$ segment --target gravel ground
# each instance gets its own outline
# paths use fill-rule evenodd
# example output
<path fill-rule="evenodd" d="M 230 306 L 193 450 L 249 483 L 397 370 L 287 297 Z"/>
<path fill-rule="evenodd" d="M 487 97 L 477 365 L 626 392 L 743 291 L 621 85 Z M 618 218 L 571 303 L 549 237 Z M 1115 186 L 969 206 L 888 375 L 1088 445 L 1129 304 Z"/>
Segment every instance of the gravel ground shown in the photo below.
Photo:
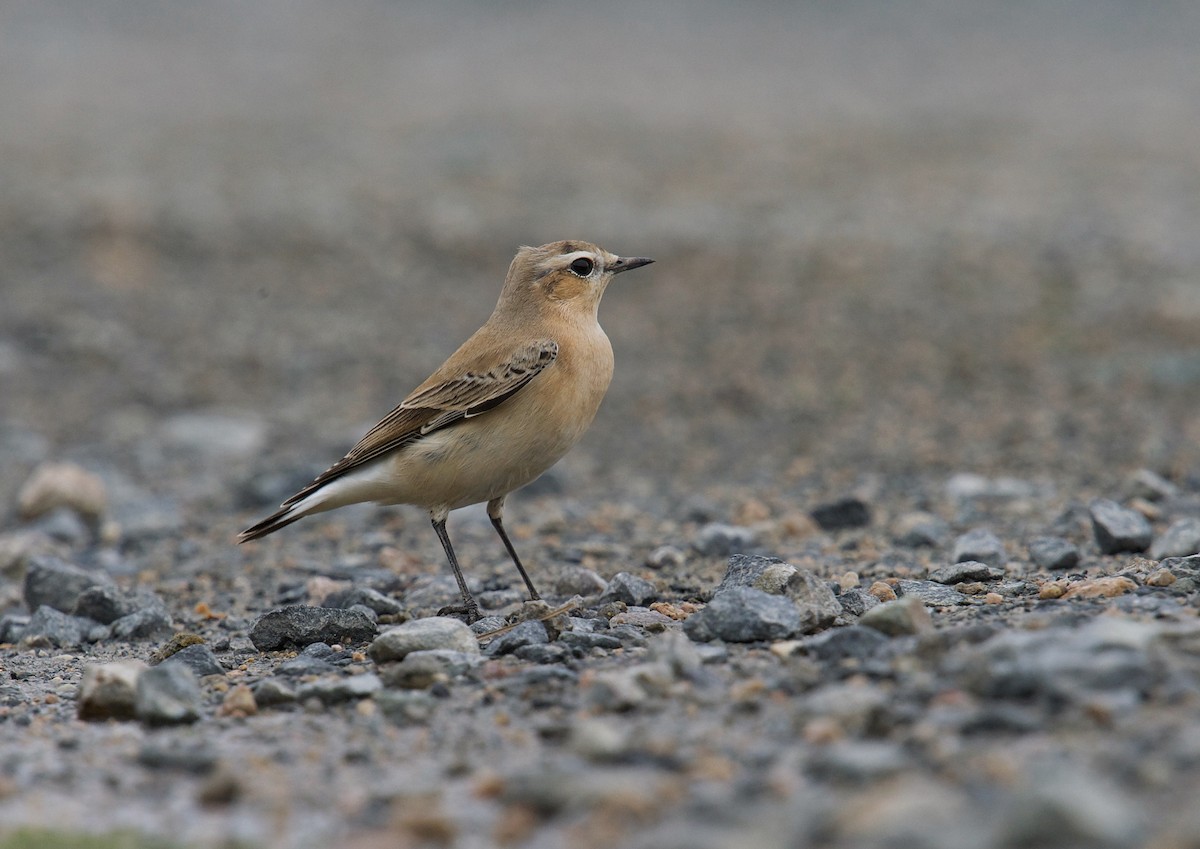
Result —
<path fill-rule="evenodd" d="M 0 847 L 675 846 L 1185 847 L 1200 844 L 1200 270 L 1200 78 L 1193 71 L 1200 16 L 1191 4 L 923 2 L 863 2 L 839 4 L 520 4 L 262 4 L 120 2 L 7 5 L 0 16 Z M 508 525 L 548 603 L 531 605 L 481 509 L 456 512 L 450 528 L 487 617 L 473 629 L 434 614 L 457 595 L 426 517 L 407 509 L 348 508 L 239 548 L 231 537 L 334 460 L 487 316 L 515 245 L 578 237 L 659 262 L 609 290 L 601 315 L 618 357 L 615 384 L 590 434 L 558 467 L 509 501 Z"/>

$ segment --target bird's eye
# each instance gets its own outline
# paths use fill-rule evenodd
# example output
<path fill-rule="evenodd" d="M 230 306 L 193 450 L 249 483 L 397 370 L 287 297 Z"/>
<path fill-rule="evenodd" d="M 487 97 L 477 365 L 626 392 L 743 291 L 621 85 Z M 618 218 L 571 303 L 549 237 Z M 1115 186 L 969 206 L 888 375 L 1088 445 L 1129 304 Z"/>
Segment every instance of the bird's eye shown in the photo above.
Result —
<path fill-rule="evenodd" d="M 594 262 L 590 259 L 581 257 L 573 261 L 570 265 L 570 270 L 577 275 L 581 277 L 586 277 L 590 275 L 594 268 Z"/>

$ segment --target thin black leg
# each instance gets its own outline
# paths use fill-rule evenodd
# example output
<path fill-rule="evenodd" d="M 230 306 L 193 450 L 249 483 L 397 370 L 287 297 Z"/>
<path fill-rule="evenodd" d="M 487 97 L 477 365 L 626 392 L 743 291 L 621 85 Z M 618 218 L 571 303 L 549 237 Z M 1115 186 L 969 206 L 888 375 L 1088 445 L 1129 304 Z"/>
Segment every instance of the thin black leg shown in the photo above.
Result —
<path fill-rule="evenodd" d="M 540 596 L 533 584 L 504 528 L 500 514 L 493 515 L 489 510 L 489 516 L 493 525 L 496 530 L 527 587 L 532 600 L 539 600 Z"/>
<path fill-rule="evenodd" d="M 433 526 L 441 542 L 459 587 L 463 602 L 461 609 L 455 608 L 444 608 L 438 613 L 447 612 L 460 612 L 465 614 L 469 624 L 479 619 L 478 606 L 469 589 L 459 565 L 447 532 L 445 519 L 432 519 Z"/>

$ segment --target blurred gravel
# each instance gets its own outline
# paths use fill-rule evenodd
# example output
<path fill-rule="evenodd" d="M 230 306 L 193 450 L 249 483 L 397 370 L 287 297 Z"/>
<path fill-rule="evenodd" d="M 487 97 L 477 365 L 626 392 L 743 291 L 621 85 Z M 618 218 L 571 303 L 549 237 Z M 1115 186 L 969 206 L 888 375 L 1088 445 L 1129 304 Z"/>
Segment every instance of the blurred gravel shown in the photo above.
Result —
<path fill-rule="evenodd" d="M 0 7 L 0 846 L 15 828 L 51 828 L 52 837 L 134 830 L 182 847 L 567 846 L 1135 847 L 1200 844 L 1200 733 L 1200 241 L 1200 77 L 1194 73 L 1200 11 L 1192 4 L 950 2 L 509 4 L 188 3 L 66 1 Z M 515 246 L 568 237 L 659 260 L 644 278 L 614 286 L 601 310 L 618 359 L 614 385 L 590 434 L 558 467 L 509 501 L 509 529 L 547 601 L 530 605 L 482 510 L 455 513 L 450 529 L 487 618 L 473 629 L 434 616 L 458 595 L 426 517 L 403 509 L 348 508 L 240 548 L 231 537 L 339 456 L 487 316 Z"/>

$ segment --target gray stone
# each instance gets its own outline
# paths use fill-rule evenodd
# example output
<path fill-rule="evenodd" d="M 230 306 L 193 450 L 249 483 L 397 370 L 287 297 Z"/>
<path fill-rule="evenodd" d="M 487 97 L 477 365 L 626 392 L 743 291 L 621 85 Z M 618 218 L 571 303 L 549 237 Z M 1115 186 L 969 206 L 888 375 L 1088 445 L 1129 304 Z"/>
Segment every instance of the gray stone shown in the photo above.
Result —
<path fill-rule="evenodd" d="M 33 611 L 44 605 L 63 612 L 72 611 L 79 596 L 89 588 L 112 582 L 106 575 L 90 572 L 51 555 L 42 554 L 29 558 L 24 584 L 24 599 L 28 608 Z"/>
<path fill-rule="evenodd" d="M 73 547 L 84 545 L 92 535 L 91 528 L 75 509 L 63 506 L 55 508 L 40 517 L 30 526 L 31 530 L 44 534 L 49 538 Z"/>
<path fill-rule="evenodd" d="M 798 633 L 810 633 L 832 625 L 834 621 L 843 611 L 843 607 L 828 583 L 807 569 L 798 568 L 783 587 L 784 595 L 792 600 L 800 614 L 801 620 Z"/>
<path fill-rule="evenodd" d="M 347 589 L 333 592 L 324 599 L 324 607 L 344 609 L 350 609 L 357 605 L 362 605 L 368 608 L 377 615 L 394 615 L 399 613 L 404 609 L 400 603 L 378 591 L 368 587 L 354 586 Z"/>
<path fill-rule="evenodd" d="M 658 598 L 658 588 L 651 582 L 627 572 L 620 572 L 611 579 L 599 600 L 601 604 L 616 601 L 629 605 L 644 606 Z"/>
<path fill-rule="evenodd" d="M 59 647 L 67 647 L 80 646 L 89 641 L 93 631 L 99 624 L 92 620 L 67 614 L 48 606 L 44 605 L 37 608 L 20 635 L 20 639 L 27 643 L 42 643 Z"/>
<path fill-rule="evenodd" d="M 849 496 L 813 508 L 810 512 L 811 517 L 823 530 L 828 531 L 864 527 L 870 523 L 871 513 L 869 506 L 860 498 L 853 496 Z"/>
<path fill-rule="evenodd" d="M 889 640 L 880 630 L 859 625 L 832 629 L 809 639 L 804 642 L 804 649 L 819 661 L 837 663 L 846 659 L 867 660 L 876 654 Z"/>
<path fill-rule="evenodd" d="M 32 617 L 18 614 L 7 614 L 0 617 L 0 643 L 17 643 Z"/>
<path fill-rule="evenodd" d="M 714 592 L 714 596 L 735 587 L 749 587 L 771 594 L 782 594 L 787 583 L 798 572 L 796 567 L 777 558 L 759 555 L 735 554 L 728 559 L 725 575 Z"/>
<path fill-rule="evenodd" d="M 684 632 L 692 639 L 699 642 L 720 639 L 729 642 L 748 642 L 784 639 L 797 633 L 801 626 L 801 615 L 795 603 L 788 598 L 769 594 L 750 587 L 738 586 L 715 595 L 708 605 L 684 621 Z"/>
<path fill-rule="evenodd" d="M 477 651 L 473 653 L 444 649 L 410 651 L 399 662 L 390 664 L 382 670 L 381 675 L 384 684 L 389 687 L 398 687 L 404 689 L 426 689 L 437 683 L 444 683 L 469 672 L 484 661 Z"/>
<path fill-rule="evenodd" d="M 422 691 L 404 690 L 387 690 L 380 692 L 374 699 L 381 713 L 392 723 L 401 726 L 423 725 L 428 723 L 438 709 L 438 700 L 428 693 Z"/>
<path fill-rule="evenodd" d="M 557 644 L 533 644 L 522 646 L 512 653 L 518 658 L 529 663 L 544 664 L 553 664 L 565 662 L 571 653 L 567 647 Z"/>
<path fill-rule="evenodd" d="M 558 641 L 568 648 L 586 650 L 598 648 L 607 651 L 618 649 L 622 647 L 622 641 L 617 637 L 604 632 L 587 632 L 571 630 L 563 632 L 560 636 Z"/>
<path fill-rule="evenodd" d="M 1177 497 L 1179 489 L 1176 485 L 1149 469 L 1141 469 L 1133 475 L 1129 482 L 1128 491 L 1132 497 L 1143 498 L 1149 501 L 1163 501 Z"/>
<path fill-rule="evenodd" d="M 856 587 L 845 591 L 836 597 L 845 615 L 860 616 L 868 610 L 880 604 L 880 600 L 862 588 Z"/>
<path fill-rule="evenodd" d="M 886 741 L 868 740 L 844 740 L 816 749 L 809 763 L 809 771 L 818 778 L 852 784 L 863 783 L 898 774 L 913 766 L 900 744 Z"/>
<path fill-rule="evenodd" d="M 995 567 L 976 561 L 964 561 L 942 566 L 930 573 L 929 577 L 931 581 L 947 585 L 957 584 L 966 582 L 995 580 L 1003 577 L 1005 573 L 1003 569 Z"/>
<path fill-rule="evenodd" d="M 136 714 L 138 719 L 148 725 L 168 725 L 194 722 L 201 717 L 202 696 L 196 677 L 188 667 L 182 664 L 164 664 L 145 670 L 138 678 L 136 692 Z"/>
<path fill-rule="evenodd" d="M 1163 534 L 1156 540 L 1150 548 L 1149 556 L 1153 559 L 1159 560 L 1170 557 L 1186 557 L 1200 553 L 1200 518 L 1186 517 L 1173 522 Z"/>
<path fill-rule="evenodd" d="M 604 592 L 609 584 L 595 571 L 582 566 L 574 565 L 568 565 L 561 568 L 553 583 L 553 590 L 556 595 L 566 597 L 577 595 L 585 598 L 598 595 Z"/>
<path fill-rule="evenodd" d="M 943 584 L 931 581 L 909 580 L 900 580 L 897 584 L 898 595 L 905 596 L 915 596 L 928 605 L 942 607 L 966 604 L 968 600 L 965 595 Z"/>
<path fill-rule="evenodd" d="M 86 617 L 104 624 L 110 624 L 143 608 L 155 606 L 165 610 L 163 603 L 151 593 L 137 593 L 124 590 L 112 584 L 100 584 L 88 588 L 79 594 L 71 610 L 73 614 Z"/>
<path fill-rule="evenodd" d="M 295 688 L 290 684 L 277 678 L 266 678 L 256 683 L 252 689 L 256 705 L 260 708 L 264 708 L 291 704 L 297 700 L 297 694 Z"/>
<path fill-rule="evenodd" d="M 508 624 L 504 617 L 496 615 L 482 617 L 469 626 L 472 632 L 479 636 L 492 632 L 504 627 Z"/>
<path fill-rule="evenodd" d="M 146 608 L 122 617 L 110 624 L 109 631 L 113 638 L 123 640 L 160 640 L 168 638 L 174 634 L 174 628 L 164 609 Z"/>
<path fill-rule="evenodd" d="M 933 629 L 932 620 L 922 601 L 917 597 L 911 595 L 883 603 L 865 612 L 859 619 L 860 625 L 872 628 L 892 637 L 922 633 Z"/>
<path fill-rule="evenodd" d="M 500 656 L 506 654 L 511 654 L 526 646 L 546 644 L 550 642 L 546 629 L 542 622 L 533 620 L 520 623 L 510 630 L 492 639 L 486 647 L 486 654 L 493 656 Z"/>
<path fill-rule="evenodd" d="M 211 675 L 224 675 L 225 671 L 212 651 L 208 646 L 201 644 L 193 644 L 179 650 L 163 661 L 163 665 L 168 664 L 180 664 L 189 668 L 199 678 Z"/>
<path fill-rule="evenodd" d="M 911 512 L 903 515 L 897 519 L 892 528 L 892 533 L 898 545 L 910 548 L 935 547 L 942 545 L 950 532 L 949 525 L 939 517 L 925 512 Z"/>
<path fill-rule="evenodd" d="M 955 541 L 952 558 L 954 562 L 974 561 L 1001 568 L 1007 561 L 1007 556 L 1003 543 L 996 535 L 986 528 L 976 528 L 958 537 Z"/>
<path fill-rule="evenodd" d="M 407 622 L 383 632 L 371 644 L 367 654 L 376 664 L 401 660 L 411 652 L 433 650 L 448 650 L 478 655 L 481 651 L 475 633 L 461 621 L 448 617 L 428 617 Z"/>
<path fill-rule="evenodd" d="M 136 714 L 136 699 L 138 680 L 147 668 L 141 661 L 121 661 L 101 664 L 88 664 L 85 668 L 77 699 L 78 716 L 84 720 L 133 719 Z"/>
<path fill-rule="evenodd" d="M 361 673 L 355 675 L 323 678 L 301 685 L 296 692 L 297 699 L 303 701 L 314 698 L 326 705 L 330 705 L 359 700 L 372 696 L 382 689 L 383 684 L 379 676 L 373 673 Z"/>
<path fill-rule="evenodd" d="M 712 522 L 701 527 L 692 545 L 698 553 L 708 556 L 725 556 L 746 551 L 757 543 L 757 535 L 749 528 L 721 523 Z"/>
<path fill-rule="evenodd" d="M 1028 547 L 1030 558 L 1039 567 L 1043 569 L 1060 570 L 1074 568 L 1080 562 L 1080 552 L 1077 546 L 1065 538 L 1050 536 L 1036 538 L 1030 541 Z"/>
<path fill-rule="evenodd" d="M 1150 545 L 1152 538 L 1152 529 L 1146 518 L 1136 511 L 1122 507 L 1111 500 L 1097 499 L 1090 504 L 1089 510 L 1097 543 L 1102 553 L 1111 554 L 1126 552 L 1137 553 L 1145 551 Z"/>
<path fill-rule="evenodd" d="M 358 643 L 371 639 L 376 633 L 376 625 L 368 617 L 357 611 L 303 606 L 292 606 L 273 610 L 259 617 L 251 628 L 250 639 L 259 651 L 269 651 L 289 647 L 302 647 L 315 642 L 339 642 Z"/>
<path fill-rule="evenodd" d="M 1001 819 L 1001 832 L 995 845 L 1031 847 L 1119 847 L 1143 845 L 1144 825 L 1137 803 L 1118 787 L 1085 767 L 1065 761 L 1047 761 L 1024 773 L 1022 782 L 1008 803 L 1010 808 Z"/>

